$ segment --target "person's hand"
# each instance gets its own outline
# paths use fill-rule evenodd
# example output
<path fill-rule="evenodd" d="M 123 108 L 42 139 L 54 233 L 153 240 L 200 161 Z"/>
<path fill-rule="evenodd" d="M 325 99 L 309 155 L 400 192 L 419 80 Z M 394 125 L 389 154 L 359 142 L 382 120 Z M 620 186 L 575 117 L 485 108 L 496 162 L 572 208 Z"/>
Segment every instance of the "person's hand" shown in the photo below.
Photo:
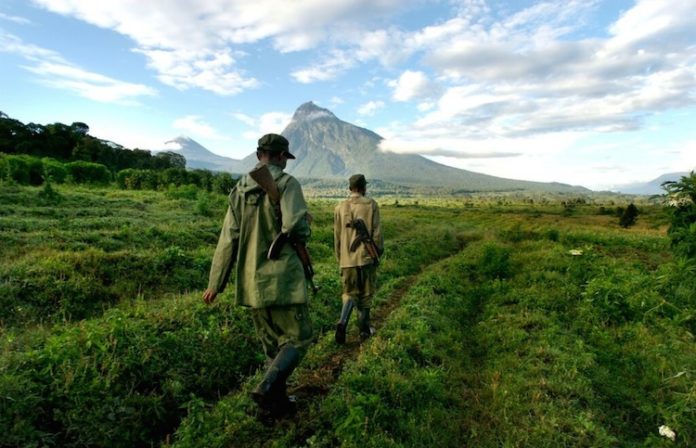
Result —
<path fill-rule="evenodd" d="M 203 301 L 207 304 L 212 304 L 217 296 L 217 292 L 214 291 L 210 289 L 206 289 L 203 295 Z"/>

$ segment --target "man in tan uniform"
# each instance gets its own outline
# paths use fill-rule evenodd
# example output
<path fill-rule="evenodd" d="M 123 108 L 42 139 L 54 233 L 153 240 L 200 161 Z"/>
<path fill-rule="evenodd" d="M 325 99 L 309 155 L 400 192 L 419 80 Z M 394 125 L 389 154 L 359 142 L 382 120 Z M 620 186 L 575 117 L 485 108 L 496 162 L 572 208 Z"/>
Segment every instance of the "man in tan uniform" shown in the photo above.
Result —
<path fill-rule="evenodd" d="M 262 380 L 252 393 L 252 397 L 261 408 L 263 417 L 278 418 L 294 411 L 294 401 L 286 395 L 286 381 L 299 362 L 312 338 L 312 328 L 308 313 L 307 285 L 301 261 L 290 243 L 283 245 L 276 260 L 267 258 L 268 250 L 277 235 L 282 232 L 288 236 L 290 241 L 305 243 L 311 234 L 307 218 L 307 207 L 299 181 L 283 171 L 289 159 L 296 159 L 289 151 L 289 143 L 282 135 L 268 134 L 258 140 L 257 156 L 259 163 L 256 168 L 266 165 L 280 193 L 279 205 L 274 206 L 268 195 L 249 174 L 242 176 L 229 195 L 229 204 L 213 259 L 207 288 L 203 296 L 205 303 L 212 303 L 218 293 L 224 290 L 233 266 L 236 266 L 236 304 L 250 308 L 255 329 L 270 364 Z"/>
<path fill-rule="evenodd" d="M 370 310 L 372 298 L 376 290 L 376 271 L 379 259 L 384 249 L 384 244 L 380 221 L 379 207 L 374 200 L 365 196 L 367 183 L 364 175 L 356 174 L 349 178 L 350 197 L 336 206 L 334 212 L 334 242 L 335 254 L 341 270 L 342 286 L 342 311 L 336 327 L 335 339 L 338 344 L 345 343 L 347 326 L 353 307 L 358 307 L 358 323 L 361 341 L 374 334 L 374 330 L 370 325 Z"/>

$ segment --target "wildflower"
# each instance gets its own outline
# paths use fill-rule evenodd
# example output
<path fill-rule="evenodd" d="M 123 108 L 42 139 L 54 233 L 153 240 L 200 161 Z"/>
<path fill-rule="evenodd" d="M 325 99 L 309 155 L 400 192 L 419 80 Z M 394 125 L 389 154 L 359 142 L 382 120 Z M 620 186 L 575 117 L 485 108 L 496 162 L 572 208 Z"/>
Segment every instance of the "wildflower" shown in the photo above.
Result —
<path fill-rule="evenodd" d="M 661 425 L 659 428 L 659 434 L 669 439 L 674 442 L 676 438 L 676 434 L 669 426 L 665 425 Z"/>
<path fill-rule="evenodd" d="M 581 256 L 583 253 L 583 251 L 579 249 L 571 249 L 570 251 L 569 249 L 569 254 L 573 256 Z"/>

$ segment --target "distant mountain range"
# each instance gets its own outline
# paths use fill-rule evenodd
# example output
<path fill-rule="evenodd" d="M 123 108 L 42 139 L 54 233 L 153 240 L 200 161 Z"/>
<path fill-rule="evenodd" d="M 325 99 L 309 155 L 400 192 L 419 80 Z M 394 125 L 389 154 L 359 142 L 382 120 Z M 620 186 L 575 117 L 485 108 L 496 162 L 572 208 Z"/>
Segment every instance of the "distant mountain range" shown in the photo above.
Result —
<path fill-rule="evenodd" d="M 386 153 L 379 150 L 379 145 L 383 138 L 374 132 L 340 120 L 330 111 L 307 101 L 296 110 L 290 123 L 281 133 L 289 140 L 291 151 L 298 159 L 289 162 L 286 171 L 301 179 L 325 180 L 329 183 L 344 181 L 354 173 L 364 173 L 369 180 L 380 180 L 387 184 L 416 188 L 428 188 L 437 187 L 459 192 L 496 191 L 590 192 L 587 188 L 560 183 L 546 183 L 507 179 L 455 168 L 440 164 L 419 155 Z M 216 155 L 188 137 L 179 137 L 167 143 L 168 149 L 173 149 L 185 156 L 188 168 L 204 168 L 238 174 L 248 172 L 256 163 L 255 151 L 240 160 Z"/>
<path fill-rule="evenodd" d="M 662 175 L 648 182 L 619 185 L 612 189 L 613 190 L 626 194 L 649 195 L 664 194 L 665 190 L 661 188 L 662 183 L 669 181 L 679 181 L 681 177 L 690 175 L 688 172 L 676 172 Z"/>

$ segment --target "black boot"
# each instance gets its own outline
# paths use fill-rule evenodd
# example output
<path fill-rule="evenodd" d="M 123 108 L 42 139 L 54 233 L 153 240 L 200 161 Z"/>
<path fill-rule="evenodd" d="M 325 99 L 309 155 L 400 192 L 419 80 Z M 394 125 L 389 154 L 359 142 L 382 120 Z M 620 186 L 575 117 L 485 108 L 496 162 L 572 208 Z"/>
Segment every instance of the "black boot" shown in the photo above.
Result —
<path fill-rule="evenodd" d="M 370 308 L 364 308 L 360 310 L 359 319 L 358 326 L 359 324 L 360 336 L 361 342 L 364 341 L 375 334 L 375 329 L 370 326 Z"/>
<path fill-rule="evenodd" d="M 346 339 L 346 333 L 350 316 L 354 306 L 354 302 L 352 299 L 348 299 L 343 305 L 340 317 L 338 322 L 336 326 L 335 338 L 336 344 L 344 344 Z"/>
<path fill-rule="evenodd" d="M 262 380 L 251 393 L 252 399 L 258 404 L 261 409 L 262 413 L 261 417 L 265 419 L 276 419 L 293 413 L 295 409 L 295 401 L 287 396 L 286 387 L 286 381 L 299 362 L 300 354 L 298 350 L 292 345 L 285 345 L 280 350 L 267 370 Z"/>

